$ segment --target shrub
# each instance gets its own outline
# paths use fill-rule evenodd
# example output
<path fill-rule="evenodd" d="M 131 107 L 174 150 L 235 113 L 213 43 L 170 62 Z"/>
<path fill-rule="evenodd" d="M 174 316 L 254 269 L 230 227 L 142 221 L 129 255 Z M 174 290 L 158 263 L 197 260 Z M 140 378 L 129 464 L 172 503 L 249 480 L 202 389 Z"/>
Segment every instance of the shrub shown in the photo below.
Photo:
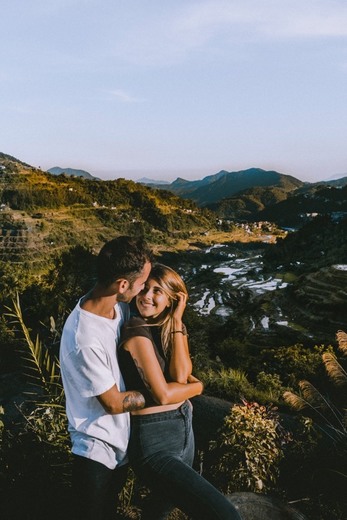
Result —
<path fill-rule="evenodd" d="M 248 381 L 247 376 L 243 371 L 223 367 L 217 370 L 210 368 L 206 371 L 199 372 L 199 377 L 201 377 L 204 383 L 207 393 L 216 397 L 219 397 L 234 402 L 238 402 L 242 396 L 249 400 L 254 398 L 255 393 L 255 389 L 252 384 Z"/>
<path fill-rule="evenodd" d="M 320 374 L 321 368 L 321 357 L 324 350 L 331 351 L 332 347 L 330 346 L 326 348 L 324 345 L 317 345 L 313 348 L 306 348 L 300 344 L 296 344 L 292 346 L 285 346 L 274 349 L 267 349 L 262 352 L 265 360 L 265 366 L 267 366 L 277 373 L 285 384 L 291 386 L 296 385 L 298 380 L 310 377 L 316 377 Z"/>
<path fill-rule="evenodd" d="M 218 441 L 212 443 L 211 448 L 216 451 L 218 461 L 214 466 L 214 471 L 222 480 L 221 487 L 228 493 L 239 491 L 266 492 L 275 486 L 279 473 L 279 464 L 283 456 L 282 445 L 289 440 L 289 436 L 280 425 L 278 413 L 271 407 L 260 406 L 256 403 L 245 402 L 241 405 L 234 405 L 230 413 L 225 419 Z"/>
<path fill-rule="evenodd" d="M 285 389 L 284 388 L 281 380 L 279 374 L 269 374 L 263 371 L 257 375 L 256 382 L 256 387 L 258 394 L 258 401 L 261 394 L 263 395 L 265 402 L 274 402 L 279 403 Z"/>

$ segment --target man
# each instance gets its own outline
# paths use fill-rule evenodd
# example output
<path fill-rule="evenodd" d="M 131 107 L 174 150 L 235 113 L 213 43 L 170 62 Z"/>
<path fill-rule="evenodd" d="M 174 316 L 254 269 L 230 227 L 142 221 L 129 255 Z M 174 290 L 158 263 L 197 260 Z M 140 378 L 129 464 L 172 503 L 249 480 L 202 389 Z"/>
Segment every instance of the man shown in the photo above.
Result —
<path fill-rule="evenodd" d="M 141 393 L 133 391 L 126 391 L 118 364 L 116 348 L 121 326 L 129 316 L 129 301 L 142 290 L 151 268 L 152 253 L 142 239 L 138 239 L 122 236 L 104 244 L 97 258 L 97 283 L 78 303 L 67 319 L 63 329 L 60 350 L 60 362 L 62 378 L 66 399 L 66 408 L 72 445 L 73 461 L 72 491 L 76 502 L 77 518 L 82 520 L 104 520 L 114 518 L 117 496 L 126 481 L 126 453 L 130 430 L 129 411 L 143 408 L 145 403 Z"/>

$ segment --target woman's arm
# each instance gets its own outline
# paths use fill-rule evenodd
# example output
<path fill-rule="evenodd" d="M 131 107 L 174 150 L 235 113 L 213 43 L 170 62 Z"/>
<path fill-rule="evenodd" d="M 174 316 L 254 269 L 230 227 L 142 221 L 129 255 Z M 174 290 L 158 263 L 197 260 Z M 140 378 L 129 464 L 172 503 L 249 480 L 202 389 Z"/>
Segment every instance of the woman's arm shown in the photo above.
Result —
<path fill-rule="evenodd" d="M 165 379 L 154 350 L 151 340 L 142 336 L 137 336 L 128 340 L 123 347 L 130 352 L 139 373 L 149 391 L 157 403 L 163 405 L 177 403 L 195 396 L 201 394 L 203 389 L 203 385 L 198 379 L 184 384 L 175 382 L 168 383 Z"/>
<path fill-rule="evenodd" d="M 169 372 L 172 379 L 180 383 L 186 383 L 189 375 L 192 373 L 192 364 L 190 356 L 188 342 L 185 328 L 182 321 L 183 314 L 186 306 L 187 296 L 185 293 L 181 292 L 177 296 L 177 305 L 173 314 L 172 320 L 173 318 L 172 347 L 169 368 Z"/>

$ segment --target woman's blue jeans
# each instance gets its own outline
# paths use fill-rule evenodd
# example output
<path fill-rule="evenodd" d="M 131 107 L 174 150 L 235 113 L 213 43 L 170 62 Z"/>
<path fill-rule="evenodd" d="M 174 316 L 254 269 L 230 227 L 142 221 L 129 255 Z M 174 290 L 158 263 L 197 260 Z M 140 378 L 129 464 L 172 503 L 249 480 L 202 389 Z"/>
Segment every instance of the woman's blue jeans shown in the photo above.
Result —
<path fill-rule="evenodd" d="M 165 519 L 170 510 L 176 506 L 195 520 L 237 520 L 241 518 L 235 508 L 224 495 L 192 468 L 194 453 L 194 437 L 192 427 L 192 404 L 187 400 L 183 405 L 176 410 L 144 415 L 132 415 L 132 421 L 131 436 L 129 446 L 129 458 L 135 472 L 148 486 L 158 498 L 149 503 L 143 511 L 142 519 L 160 520 Z"/>

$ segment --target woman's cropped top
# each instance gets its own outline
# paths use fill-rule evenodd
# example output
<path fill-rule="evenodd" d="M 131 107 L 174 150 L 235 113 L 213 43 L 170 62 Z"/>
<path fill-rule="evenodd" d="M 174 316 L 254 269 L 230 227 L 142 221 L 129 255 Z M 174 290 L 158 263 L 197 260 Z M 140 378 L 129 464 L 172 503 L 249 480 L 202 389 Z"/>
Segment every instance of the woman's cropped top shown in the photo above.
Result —
<path fill-rule="evenodd" d="M 154 351 L 165 378 L 168 383 L 170 380 L 168 362 L 165 357 L 162 347 L 160 332 L 160 327 L 149 325 L 140 317 L 133 317 L 124 324 L 121 333 L 118 355 L 119 365 L 125 384 L 127 390 L 136 390 L 142 393 L 146 402 L 145 407 L 158 406 L 158 402 L 155 402 L 150 392 L 146 386 L 136 365 L 129 351 L 123 348 L 125 343 L 130 339 L 137 336 L 141 336 L 149 339 L 153 345 Z"/>

